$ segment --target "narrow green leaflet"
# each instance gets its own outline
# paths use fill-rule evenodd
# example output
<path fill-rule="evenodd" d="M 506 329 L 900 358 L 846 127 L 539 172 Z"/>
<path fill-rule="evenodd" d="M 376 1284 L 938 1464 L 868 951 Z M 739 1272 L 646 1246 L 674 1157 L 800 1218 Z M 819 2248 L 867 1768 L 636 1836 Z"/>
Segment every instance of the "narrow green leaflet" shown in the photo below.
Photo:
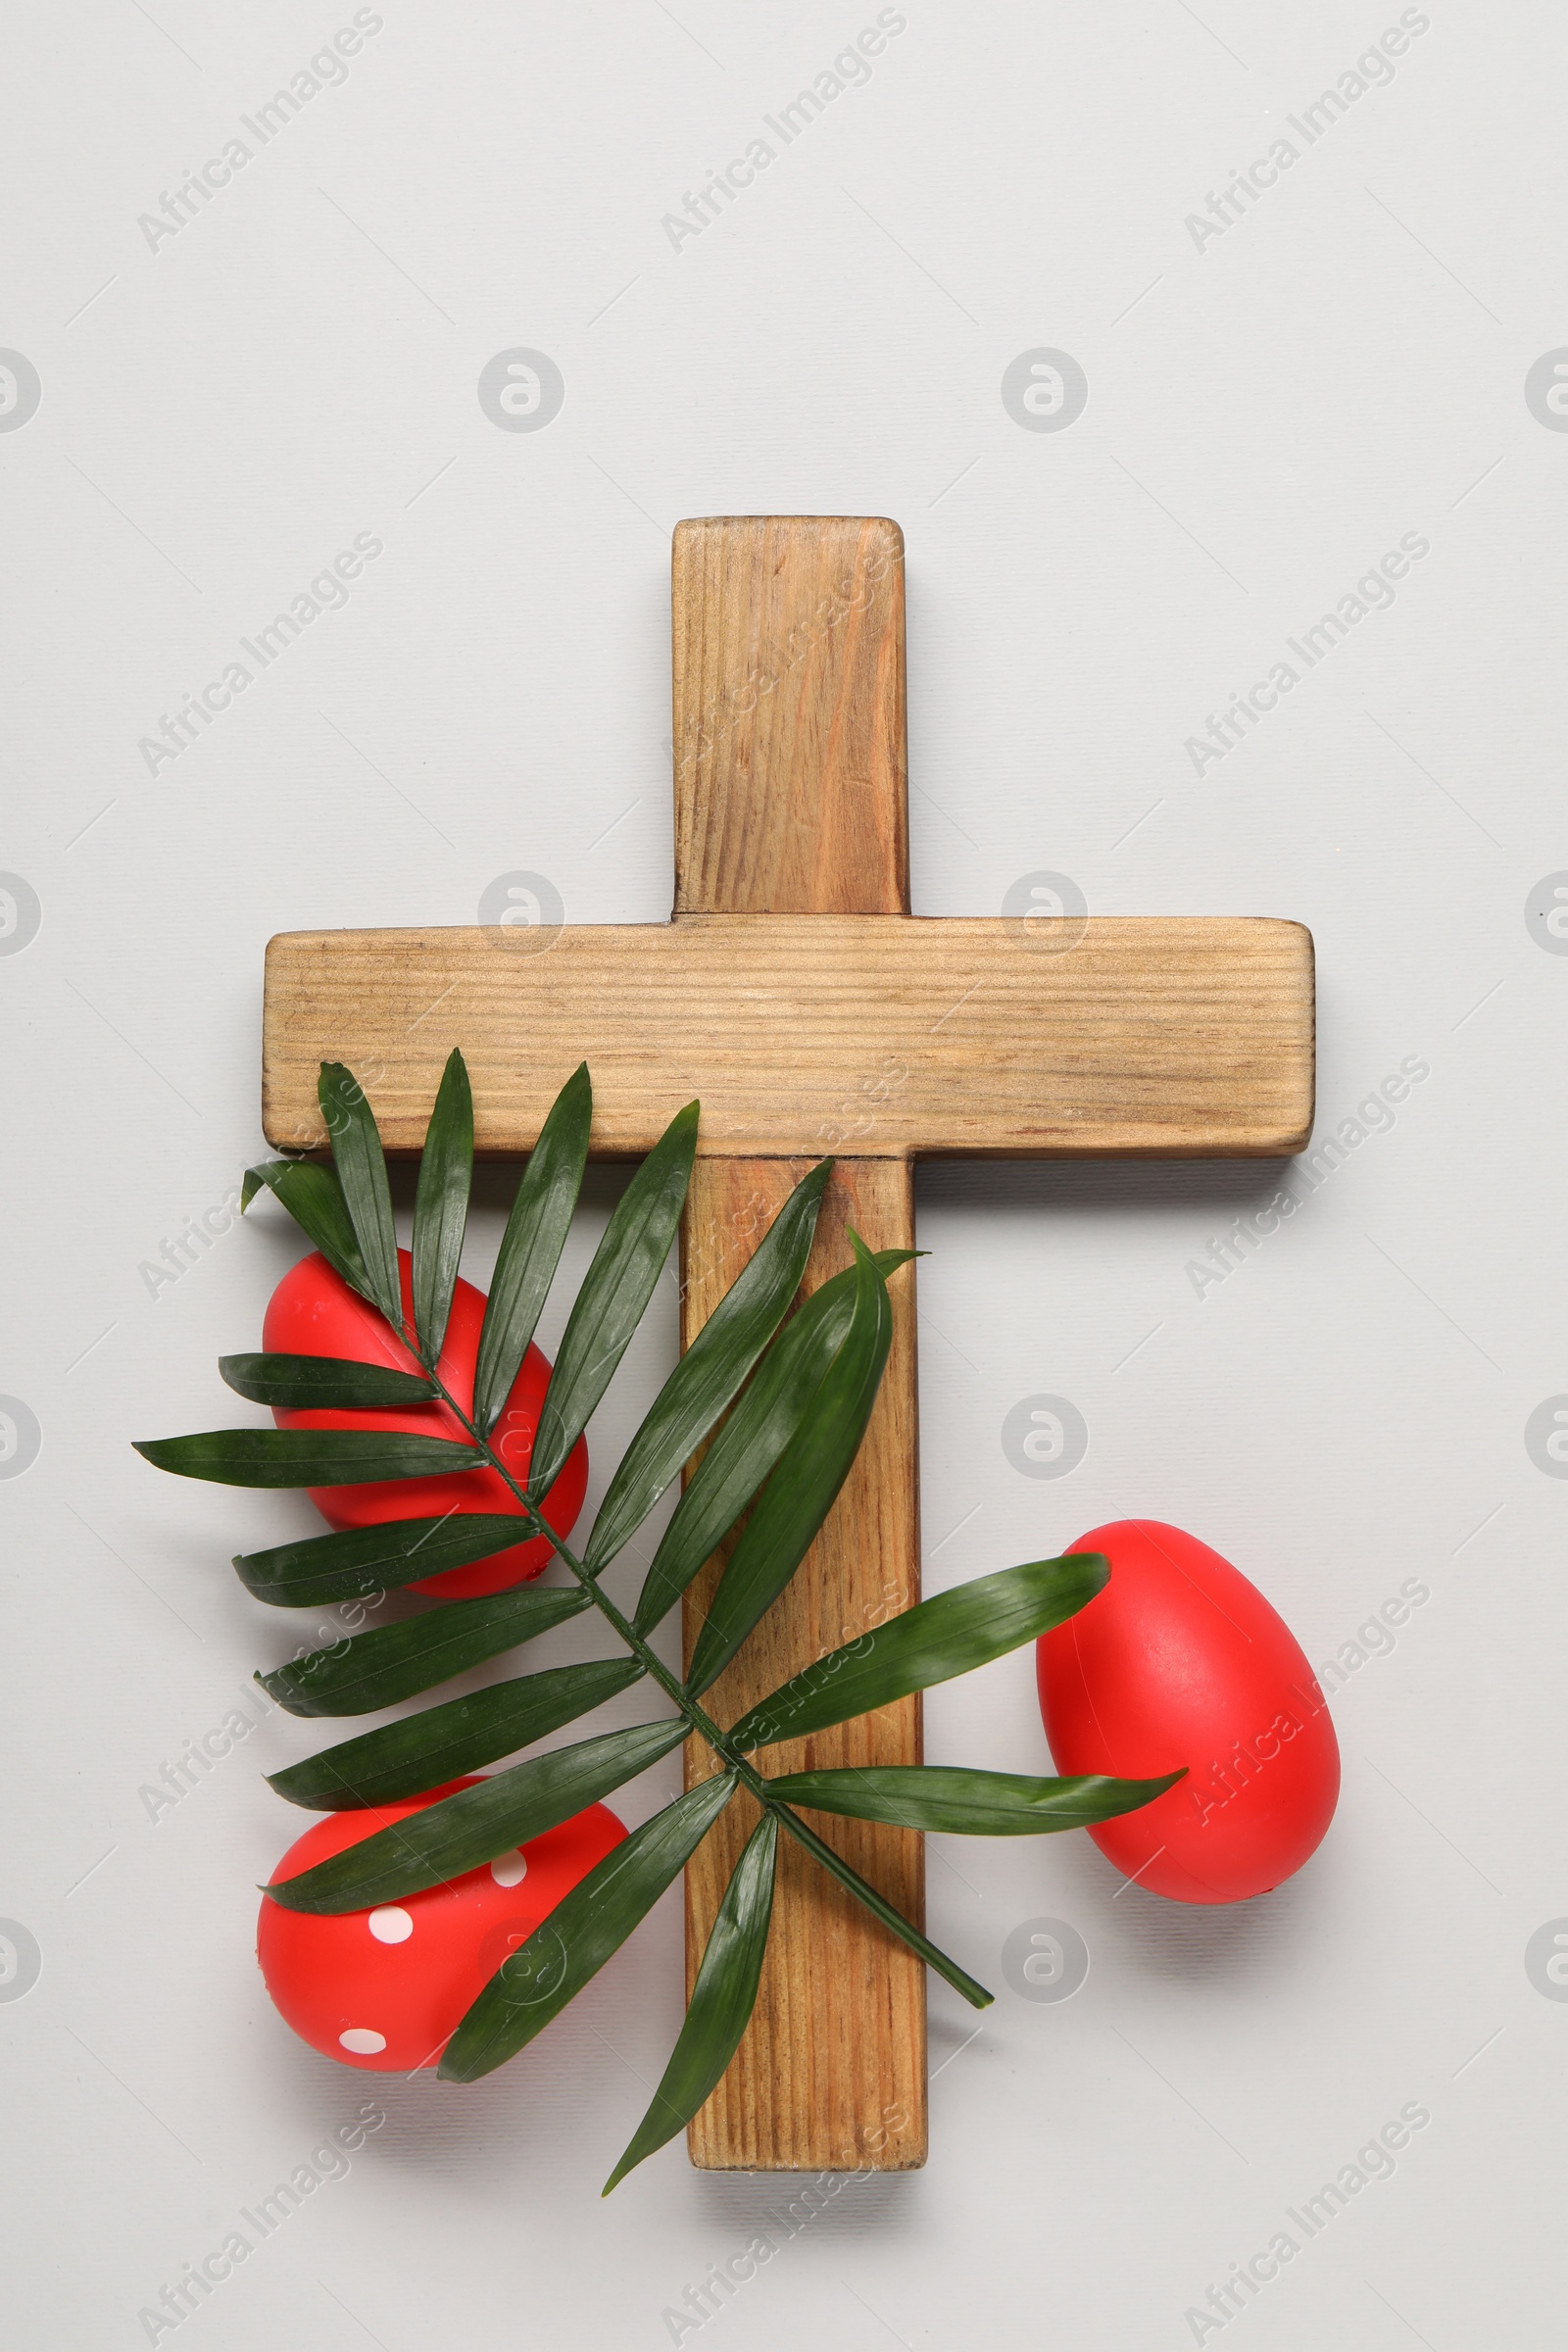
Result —
<path fill-rule="evenodd" d="M 358 1246 L 336 1171 L 309 1160 L 273 1160 L 245 1170 L 241 1200 L 242 1214 L 261 1188 L 270 1189 L 334 1270 L 356 1293 L 376 1303 Z"/>
<path fill-rule="evenodd" d="M 255 1402 L 276 1407 L 342 1409 L 346 1408 L 406 1406 L 430 1399 L 436 1392 L 424 1377 L 386 1366 L 325 1356 L 268 1353 L 242 1353 L 219 1358 L 219 1373 L 231 1390 Z"/>
<path fill-rule="evenodd" d="M 438 1518 L 415 1518 L 301 1540 L 251 1555 L 237 1555 L 232 1563 L 246 1589 L 259 1600 L 284 1607 L 313 1606 L 383 1592 L 487 1557 L 527 1539 L 528 1529 L 518 1514 L 482 1514 L 452 1511 Z"/>
<path fill-rule="evenodd" d="M 645 1636 L 667 1612 L 740 1516 L 788 1445 L 849 1329 L 855 1298 L 856 1269 L 852 1266 L 826 1283 L 808 1299 L 766 1351 L 754 1377 L 701 1462 L 657 1549 L 633 1618 L 636 1630 Z M 875 1253 L 878 1269 L 885 1277 L 919 1253 L 888 1250 Z"/>
<path fill-rule="evenodd" d="M 428 1126 L 420 1161 L 412 1237 L 412 1290 L 416 1332 L 423 1360 L 432 1366 L 439 1362 L 460 1264 L 468 1207 L 473 1151 L 473 1111 L 470 1086 L 463 1056 L 455 1048 L 448 1059 Z"/>
<path fill-rule="evenodd" d="M 892 1311 L 886 1284 L 862 1242 L 851 1231 L 856 1256 L 855 1299 L 849 1331 L 799 1426 L 763 1489 L 720 1579 L 693 1652 L 686 1688 L 697 1694 L 715 1678 L 789 1581 L 822 1524 L 849 1472 L 874 1403 L 892 1337 Z"/>
<path fill-rule="evenodd" d="M 646 2115 L 601 2193 L 608 2195 L 624 2176 L 680 2131 L 712 2092 L 733 2056 L 755 2006 L 773 1902 L 777 1835 L 777 1817 L 765 1813 L 749 1840 L 731 1878 L 708 1940 L 681 2034 Z"/>
<path fill-rule="evenodd" d="M 474 1384 L 473 1421 L 481 1435 L 487 1435 L 502 1411 L 533 1335 L 559 1261 L 582 1181 L 591 1125 L 592 1089 L 585 1062 L 572 1073 L 549 1112 L 516 1194 L 497 1258 L 481 1331 Z"/>
<path fill-rule="evenodd" d="M 270 1788 L 294 1804 L 319 1810 L 361 1809 L 427 1790 L 525 1746 L 582 1715 L 642 1678 L 643 1668 L 635 1658 L 625 1657 L 555 1668 L 501 1684 L 430 1708 L 339 1744 L 268 1777 Z"/>
<path fill-rule="evenodd" d="M 270 1884 L 264 1890 L 284 1908 L 318 1915 L 333 1915 L 374 1907 L 459 1877 L 557 1826 L 653 1764 L 679 1742 L 688 1729 L 682 1717 L 606 1735 L 525 1761 L 405 1818 L 291 1879 Z"/>
<path fill-rule="evenodd" d="M 318 1080 L 318 1099 L 331 1142 L 333 1160 L 369 1286 L 368 1295 L 395 1331 L 403 1328 L 401 1287 L 389 1186 L 383 1151 L 372 1111 L 357 1077 L 342 1063 L 322 1063 Z"/>
<path fill-rule="evenodd" d="M 478 1448 L 452 1441 L 393 1432 L 346 1430 L 277 1430 L 241 1428 L 199 1433 L 162 1441 L 135 1442 L 134 1448 L 153 1465 L 176 1475 L 244 1487 L 269 1489 L 351 1485 L 446 1474 L 482 1466 L 485 1458 Z"/>
<path fill-rule="evenodd" d="M 255 1678 L 277 1703 L 296 1716 L 342 1716 L 368 1713 L 400 1702 L 552 1628 L 590 1605 L 582 1590 L 522 1588 L 446 1604 L 434 1611 L 349 1637 Z"/>
<path fill-rule="evenodd" d="M 497 2068 L 532 2040 L 576 1995 L 634 1930 L 677 1875 L 734 1792 L 738 1776 L 726 1772 L 703 1783 L 633 1832 L 565 1895 L 529 1938 L 502 1964 L 466 2014 L 443 2054 L 438 2071 L 441 2080 L 472 2082 Z"/>
<path fill-rule="evenodd" d="M 1024 1564 L 971 1582 L 921 1602 L 814 1662 L 745 1714 L 726 1736 L 740 1747 L 750 1748 L 807 1736 L 972 1670 L 1034 1639 L 1075 1614 L 1104 1587 L 1111 1570 L 1101 1554 L 1071 1554 L 1061 1558 Z"/>
<path fill-rule="evenodd" d="M 728 1405 L 781 1321 L 798 1289 L 808 1259 L 831 1160 L 822 1160 L 791 1193 L 754 1255 L 724 1296 L 665 1384 L 615 1471 L 598 1515 L 583 1559 L 597 1573 L 626 1542 Z"/>
<path fill-rule="evenodd" d="M 980 1836 L 1027 1836 L 1088 1826 L 1142 1808 L 1183 1778 L 1185 1768 L 1155 1779 L 1132 1780 L 1097 1775 L 1062 1778 L 1035 1778 L 971 1769 L 929 1766 L 887 1766 L 807 1772 L 776 1777 L 768 1782 L 769 1797 L 817 1810 L 917 1830 Z"/>
<path fill-rule="evenodd" d="M 535 1438 L 528 1483 L 531 1494 L 543 1497 L 559 1474 L 610 1382 L 643 1315 L 675 1236 L 695 1154 L 700 1104 L 693 1101 L 678 1113 L 637 1170 L 612 1214 L 578 1294 L 564 1333 Z"/>
<path fill-rule="evenodd" d="M 990 2006 L 995 1997 L 928 1939 L 808 1825 L 786 1807 L 779 1815 L 791 1835 L 896 1936 L 915 1952 L 975 2008 Z"/>

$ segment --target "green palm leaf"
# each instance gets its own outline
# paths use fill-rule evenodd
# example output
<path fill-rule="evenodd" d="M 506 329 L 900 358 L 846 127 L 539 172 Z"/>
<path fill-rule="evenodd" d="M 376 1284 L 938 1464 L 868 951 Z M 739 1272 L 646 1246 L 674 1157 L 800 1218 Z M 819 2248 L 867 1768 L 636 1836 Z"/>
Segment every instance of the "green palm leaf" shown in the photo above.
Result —
<path fill-rule="evenodd" d="M 608 1224 L 564 1329 L 534 1442 L 528 1485 L 534 1496 L 547 1494 L 606 1390 L 642 1317 L 675 1236 L 695 1154 L 699 1109 L 695 1101 L 680 1110 L 635 1173 Z"/>
<path fill-rule="evenodd" d="M 839 1350 L 762 1492 L 717 1586 L 692 1655 L 686 1688 L 701 1693 L 716 1677 L 791 1578 L 822 1524 L 850 1470 L 873 1406 L 892 1338 L 892 1310 L 885 1281 L 858 1234 L 849 1235 L 856 1254 L 856 1285 L 850 1328 Z"/>
<path fill-rule="evenodd" d="M 589 1599 L 581 1589 L 516 1589 L 445 1604 L 428 1613 L 352 1636 L 255 1678 L 277 1704 L 296 1716 L 341 1716 L 363 1714 L 396 1704 L 550 1629 L 584 1610 Z"/>
<path fill-rule="evenodd" d="M 236 1556 L 231 1564 L 252 1595 L 274 1606 L 315 1606 L 390 1591 L 482 1559 L 527 1540 L 530 1530 L 519 1514 L 482 1514 L 452 1511 L 439 1518 L 415 1518 L 296 1541 L 256 1554 Z"/>
<path fill-rule="evenodd" d="M 242 1214 L 262 1188 L 270 1189 L 330 1265 L 351 1288 L 373 1304 L 377 1303 L 360 1250 L 336 1171 L 314 1161 L 284 1159 L 264 1163 L 245 1170 L 241 1200 Z"/>
<path fill-rule="evenodd" d="M 649 1675 L 675 1692 L 678 1717 L 588 1739 L 510 1765 L 266 1891 L 283 1908 L 341 1916 L 461 1878 L 580 1811 L 698 1732 L 717 1747 L 715 1775 L 638 1829 L 581 1881 L 484 1987 L 444 2052 L 443 2078 L 475 2081 L 529 2042 L 635 1930 L 746 1777 L 742 1753 L 886 1706 L 1033 1640 L 1085 1605 L 1109 1575 L 1098 1555 L 1030 1563 L 934 1597 L 814 1662 L 719 1735 L 695 1704 L 793 1576 L 827 1517 L 864 1435 L 892 1341 L 886 1277 L 913 1251 L 869 1252 L 852 1233 L 855 1264 L 793 1311 L 830 1166 L 825 1160 L 800 1184 L 660 1394 L 611 1481 L 581 1562 L 557 1543 L 576 1585 L 456 1600 L 322 1646 L 257 1678 L 275 1702 L 298 1717 L 351 1717 L 396 1706 L 596 1605 L 632 1652 L 494 1683 L 336 1743 L 270 1776 L 277 1794 L 314 1810 L 362 1809 L 429 1791 L 547 1738 Z M 977 2007 L 992 1997 L 861 1877 L 794 1807 L 927 1831 L 1012 1837 L 1095 1824 L 1151 1802 L 1181 1777 L 1047 1779 L 955 1768 L 886 1767 L 793 1773 L 764 1784 L 762 1817 L 732 1875 L 698 1973 L 686 2023 L 655 2097 L 606 2189 L 678 2131 L 711 2094 L 745 2034 L 763 1968 L 780 1827 L 859 1904 Z M 264 1187 L 274 1192 L 338 1277 L 375 1307 L 413 1359 L 410 1367 L 260 1351 L 220 1359 L 228 1386 L 274 1411 L 384 1415 L 436 1401 L 472 1185 L 473 1104 L 463 1054 L 449 1055 L 428 1125 L 413 1219 L 412 1314 L 405 1320 L 386 1157 L 365 1092 L 346 1065 L 322 1064 L 319 1091 L 335 1163 L 280 1158 L 246 1171 L 242 1207 Z M 568 1316 L 533 1442 L 528 1494 L 517 1512 L 447 1513 L 289 1543 L 234 1561 L 253 1595 L 289 1607 L 367 1598 L 502 1553 L 543 1532 L 535 1500 L 557 1481 L 641 1321 L 675 1236 L 695 1158 L 699 1105 L 681 1110 L 626 1186 Z M 190 1477 L 260 1488 L 345 1486 L 507 1466 L 492 1441 L 557 1272 L 589 1152 L 593 1091 L 581 1064 L 553 1103 L 514 1201 L 480 1331 L 469 1444 L 388 1428 L 215 1430 L 137 1446 L 154 1465 Z M 595 1581 L 705 1441 L 708 1446 L 661 1541 L 630 1626 Z M 740 1529 L 680 1690 L 645 1640 L 722 1541 Z"/>
<path fill-rule="evenodd" d="M 1072 1554 L 1061 1558 L 1024 1564 L 966 1584 L 919 1603 L 817 1660 L 748 1711 L 727 1735 L 737 1747 L 750 1748 L 808 1736 L 981 1666 L 1066 1621 L 1102 1590 L 1111 1570 L 1102 1554 Z"/>
<path fill-rule="evenodd" d="M 1146 1806 L 1181 1779 L 1186 1768 L 1155 1779 L 1130 1780 L 1098 1775 L 1063 1778 L 1034 1778 L 963 1768 L 925 1766 L 882 1766 L 808 1772 L 775 1777 L 767 1783 L 769 1798 L 827 1812 L 927 1832 L 992 1836 L 1035 1835 L 1093 1825 Z"/>
<path fill-rule="evenodd" d="M 537 2036 L 627 1938 L 681 1869 L 734 1792 L 737 1776 L 726 1772 L 701 1784 L 636 1830 L 574 1886 L 527 1940 L 496 1972 L 463 2019 L 439 2062 L 441 2080 L 470 2082 L 491 2072 Z"/>
<path fill-rule="evenodd" d="M 635 1629 L 644 1636 L 661 1621 L 736 1522 L 789 1444 L 849 1330 L 855 1299 L 856 1271 L 853 1265 L 818 1288 L 778 1335 L 692 1478 L 656 1551 L 634 1616 Z M 918 1253 L 906 1250 L 875 1252 L 877 1267 L 884 1277 Z"/>
<path fill-rule="evenodd" d="M 608 2195 L 623 2177 L 680 2131 L 712 2092 L 732 2059 L 755 2006 L 770 1923 L 774 1888 L 777 1835 L 777 1817 L 765 1813 L 753 1833 L 732 1875 L 707 1943 L 681 2033 L 647 2113 L 601 2193 Z"/>
<path fill-rule="evenodd" d="M 334 1746 L 267 1778 L 275 1792 L 298 1805 L 325 1811 L 360 1808 L 390 1802 L 452 1781 L 527 1745 L 585 1713 L 641 1679 L 644 1669 L 634 1657 L 558 1667 L 497 1685 L 435 1706 Z"/>
<path fill-rule="evenodd" d="M 516 1765 L 401 1820 L 288 1880 L 270 1884 L 264 1891 L 283 1908 L 318 1915 L 335 1915 L 372 1908 L 460 1877 L 556 1827 L 659 1760 L 685 1737 L 685 1722 L 678 1718 L 605 1735 Z"/>
<path fill-rule="evenodd" d="M 403 1330 L 400 1277 L 390 1194 L 384 1154 L 374 1117 L 361 1084 L 346 1064 L 322 1063 L 318 1079 L 318 1099 L 331 1142 L 333 1159 L 373 1302 L 395 1331 Z"/>
<path fill-rule="evenodd" d="M 499 1252 L 481 1331 L 474 1382 L 473 1421 L 481 1435 L 487 1435 L 502 1411 L 525 1354 L 554 1277 L 579 1193 L 587 1155 L 592 1110 L 591 1084 L 586 1062 L 573 1071 L 549 1112 L 516 1194 Z"/>
<path fill-rule="evenodd" d="M 471 1092 L 463 1054 L 455 1049 L 449 1056 L 430 1118 L 420 1161 L 412 1237 L 412 1288 L 415 1327 L 423 1360 L 432 1366 L 439 1362 L 460 1264 L 469 1200 L 473 1148 L 473 1113 Z"/>
<path fill-rule="evenodd" d="M 134 1449 L 155 1466 L 180 1476 L 244 1487 L 270 1489 L 353 1485 L 453 1473 L 482 1466 L 486 1458 L 480 1449 L 461 1443 L 417 1435 L 383 1431 L 228 1429 L 134 1444 Z"/>
<path fill-rule="evenodd" d="M 333 1357 L 277 1353 L 242 1353 L 219 1358 L 219 1374 L 233 1391 L 253 1401 L 274 1407 L 345 1409 L 406 1406 L 431 1399 L 436 1394 L 430 1382 L 419 1375 L 385 1366 Z"/>
<path fill-rule="evenodd" d="M 632 1441 L 605 1495 L 584 1556 L 586 1565 L 597 1573 L 626 1542 L 728 1405 L 783 1318 L 804 1274 L 832 1160 L 823 1160 L 793 1190 L 759 1248 L 675 1368 Z"/>

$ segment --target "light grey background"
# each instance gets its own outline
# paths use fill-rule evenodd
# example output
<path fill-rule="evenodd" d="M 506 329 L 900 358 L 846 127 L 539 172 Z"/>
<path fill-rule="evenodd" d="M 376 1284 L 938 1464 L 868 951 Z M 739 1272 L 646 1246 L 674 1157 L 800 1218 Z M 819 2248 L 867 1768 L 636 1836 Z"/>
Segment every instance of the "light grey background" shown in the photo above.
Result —
<path fill-rule="evenodd" d="M 8 1612 L 3 1914 L 36 1936 L 42 1975 L 0 2018 L 7 2089 L 8 2341 L 103 2352 L 148 2340 L 138 2313 L 380 2085 L 387 2124 L 178 2330 L 191 2347 L 743 2346 L 1365 2348 L 1540 2342 L 1561 2307 L 1562 2005 L 1526 1977 L 1526 1941 L 1564 1914 L 1562 1484 L 1527 1456 L 1526 1418 L 1568 1385 L 1561 1306 L 1564 960 L 1529 936 L 1526 898 L 1566 866 L 1562 549 L 1568 440 L 1526 408 L 1526 370 L 1564 344 L 1564 24 L 1552 8 L 1431 3 L 1427 30 L 1309 146 L 1288 128 L 1400 15 L 1353 0 L 1280 12 L 1220 0 L 1013 7 L 909 0 L 905 30 L 712 223 L 674 246 L 662 220 L 877 18 L 871 5 L 407 6 L 175 235 L 137 222 L 353 19 L 350 6 L 69 0 L 10 14 L 0 147 L 9 251 L 1 338 L 39 371 L 38 414 L 0 441 L 9 785 L 0 861 L 38 895 L 39 935 L 0 963 L 7 1054 L 3 1389 L 38 1417 L 39 1458 L 0 1488 Z M 1409 1055 L 1431 1074 L 1246 1266 L 1198 1293 L 1188 1265 L 1280 1180 L 1272 1167 L 930 1167 L 920 1177 L 922 1464 L 928 1589 L 1057 1549 L 1102 1518 L 1148 1513 L 1192 1528 L 1256 1579 L 1320 1661 L 1412 1576 L 1432 1597 L 1336 1698 L 1345 1794 L 1320 1855 L 1273 1897 L 1210 1914 L 1126 1890 L 1087 1840 L 931 1842 L 932 1932 L 1001 1992 L 981 2022 L 932 1983 L 932 2161 L 921 2176 L 850 2185 L 701 2329 L 666 2319 L 785 2184 L 696 2177 L 676 2145 L 599 2204 L 680 2013 L 676 1897 L 529 2055 L 472 2092 L 339 2070 L 289 2036 L 253 1968 L 254 1886 L 302 1825 L 259 1778 L 314 1741 L 278 1717 L 155 1824 L 139 1791 L 301 1635 L 241 1593 L 227 1556 L 308 1526 L 308 1504 L 160 1481 L 127 1442 L 229 1418 L 212 1359 L 247 1346 L 297 1241 L 265 1207 L 153 1297 L 142 1269 L 256 1157 L 261 953 L 279 928 L 468 921 L 497 874 L 543 872 L 573 922 L 662 918 L 671 899 L 666 538 L 682 514 L 883 511 L 907 532 L 914 896 L 923 913 L 994 913 L 1020 875 L 1066 873 L 1096 911 L 1288 914 L 1311 925 L 1320 956 L 1320 1138 Z M 1408 533 L 1431 551 L 1243 743 L 1198 772 L 1186 744 Z M 1408 2101 L 1432 2116 L 1399 2158 L 1222 2329 L 1186 2316 Z M 352 588 L 176 758 L 138 747 L 362 531 L 384 545 Z M 1027 1652 L 931 1698 L 930 1758 L 1048 1770 Z M 1000 1974 L 1007 1936 L 1044 1916 L 1077 1928 L 1093 1966 L 1071 2001 L 1029 2003 Z M 1006 1412 L 1039 1393 L 1077 1403 L 1091 1443 L 1067 1480 L 1021 1478 L 1001 1449 Z M 546 430 L 499 431 L 478 406 L 479 370 L 514 346 L 550 354 L 566 393 Z M 1078 359 L 1090 401 L 1067 431 L 1022 431 L 1002 404 L 1004 369 L 1038 346 Z M 674 1350 L 672 1283 L 592 1430 L 597 1489 Z M 1282 134 L 1299 159 L 1220 236 L 1187 219 Z M 603 1173 L 571 1240 L 580 1272 L 617 1180 Z M 494 1183 L 468 1249 L 482 1282 L 500 1231 Z"/>

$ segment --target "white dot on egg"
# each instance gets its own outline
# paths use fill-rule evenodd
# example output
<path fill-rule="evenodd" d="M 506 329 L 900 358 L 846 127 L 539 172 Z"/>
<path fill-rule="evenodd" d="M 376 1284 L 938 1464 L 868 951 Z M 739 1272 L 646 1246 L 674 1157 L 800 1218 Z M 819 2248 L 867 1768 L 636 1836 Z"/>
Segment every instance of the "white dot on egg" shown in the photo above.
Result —
<path fill-rule="evenodd" d="M 351 2028 L 342 2032 L 339 2036 L 340 2045 L 351 2052 L 358 2054 L 374 2054 L 386 2049 L 386 2037 L 375 2030 L 367 2028 Z"/>
<path fill-rule="evenodd" d="M 519 1850 L 503 1855 L 492 1862 L 490 1867 L 493 1880 L 500 1886 L 509 1888 L 517 1885 L 526 1877 L 528 1865 L 524 1854 Z"/>
<path fill-rule="evenodd" d="M 387 1944 L 395 1944 L 406 1940 L 413 1935 L 414 1920 L 407 1910 L 398 1906 L 384 1906 L 369 1913 L 368 1922 L 369 1933 L 377 1941 Z"/>

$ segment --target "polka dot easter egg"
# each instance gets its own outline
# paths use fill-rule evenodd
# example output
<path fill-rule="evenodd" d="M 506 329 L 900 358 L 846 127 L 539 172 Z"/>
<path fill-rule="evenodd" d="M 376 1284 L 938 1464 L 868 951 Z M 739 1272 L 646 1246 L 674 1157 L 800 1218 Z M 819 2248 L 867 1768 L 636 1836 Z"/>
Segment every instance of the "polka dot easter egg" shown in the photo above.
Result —
<path fill-rule="evenodd" d="M 323 1917 L 291 1911 L 263 1896 L 256 1951 L 269 1993 L 283 2019 L 311 2047 L 343 2063 L 370 2070 L 406 2072 L 435 2065 L 459 2022 L 496 1969 L 527 1939 L 567 1892 L 626 1837 L 623 1825 L 606 1806 L 597 1804 L 484 1867 L 374 1909 Z M 314 1824 L 284 1854 L 273 1877 L 290 1878 L 463 1788 L 477 1785 L 471 1776 L 408 1801 L 332 1814 Z"/>

